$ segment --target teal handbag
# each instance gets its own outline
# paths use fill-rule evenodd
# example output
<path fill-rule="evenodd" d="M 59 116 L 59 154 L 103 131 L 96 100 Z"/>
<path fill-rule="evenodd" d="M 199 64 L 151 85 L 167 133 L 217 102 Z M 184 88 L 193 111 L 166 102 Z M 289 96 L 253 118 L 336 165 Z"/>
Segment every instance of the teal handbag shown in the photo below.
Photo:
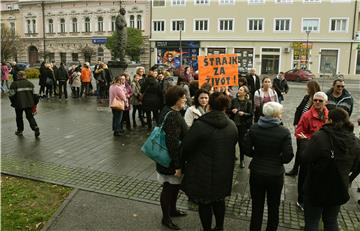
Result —
<path fill-rule="evenodd" d="M 164 120 L 160 127 L 158 126 L 155 127 L 141 148 L 141 151 L 147 156 L 159 164 L 165 167 L 169 167 L 170 165 L 171 159 L 170 159 L 168 150 L 166 144 L 165 138 L 166 134 L 162 127 L 165 122 L 168 115 L 171 111 L 169 111 L 165 116 Z"/>

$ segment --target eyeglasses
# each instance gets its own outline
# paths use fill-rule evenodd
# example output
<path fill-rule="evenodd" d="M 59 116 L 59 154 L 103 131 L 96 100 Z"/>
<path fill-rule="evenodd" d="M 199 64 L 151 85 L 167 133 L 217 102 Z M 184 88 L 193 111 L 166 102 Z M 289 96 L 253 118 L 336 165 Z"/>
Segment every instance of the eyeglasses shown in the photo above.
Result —
<path fill-rule="evenodd" d="M 324 101 L 320 99 L 313 99 L 314 102 L 318 102 L 322 103 Z"/>
<path fill-rule="evenodd" d="M 342 85 L 336 85 L 337 88 L 344 88 L 346 86 Z"/>

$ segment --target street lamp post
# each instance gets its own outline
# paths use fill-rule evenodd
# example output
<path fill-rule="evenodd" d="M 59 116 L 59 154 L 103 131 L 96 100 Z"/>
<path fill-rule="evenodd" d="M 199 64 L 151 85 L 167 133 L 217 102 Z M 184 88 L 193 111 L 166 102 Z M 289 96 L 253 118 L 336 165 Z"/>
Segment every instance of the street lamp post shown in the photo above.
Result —
<path fill-rule="evenodd" d="M 180 67 L 181 67 L 183 63 L 181 62 L 183 62 L 182 55 L 182 38 L 183 22 L 181 21 L 179 22 L 180 36 L 180 44 L 179 48 L 180 52 Z"/>
<path fill-rule="evenodd" d="M 307 36 L 306 45 L 306 69 L 308 69 L 308 65 L 309 57 L 308 55 L 309 51 L 308 44 L 309 46 L 309 35 L 311 31 L 312 30 L 307 30 L 305 31 Z"/>

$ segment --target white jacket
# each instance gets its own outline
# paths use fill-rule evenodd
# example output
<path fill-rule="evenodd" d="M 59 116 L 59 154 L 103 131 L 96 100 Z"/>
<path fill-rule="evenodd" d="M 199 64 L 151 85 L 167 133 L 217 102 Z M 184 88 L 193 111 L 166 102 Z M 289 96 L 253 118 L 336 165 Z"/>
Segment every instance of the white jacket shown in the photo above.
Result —
<path fill-rule="evenodd" d="M 195 108 L 197 107 L 193 105 L 193 106 L 190 107 L 186 110 L 184 118 L 186 123 L 190 128 L 194 121 L 194 120 L 198 118 L 202 115 L 199 109 Z"/>

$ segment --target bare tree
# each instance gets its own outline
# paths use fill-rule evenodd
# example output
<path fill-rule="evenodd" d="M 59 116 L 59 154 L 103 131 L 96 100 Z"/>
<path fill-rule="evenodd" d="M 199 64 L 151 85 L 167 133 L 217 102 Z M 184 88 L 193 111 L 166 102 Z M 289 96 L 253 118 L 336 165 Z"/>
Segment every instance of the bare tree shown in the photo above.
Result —
<path fill-rule="evenodd" d="M 1 28 L 1 59 L 4 60 L 8 60 L 12 58 L 14 59 L 17 57 L 17 53 L 18 49 L 21 49 L 22 45 L 21 41 L 19 36 L 15 34 L 15 32 L 11 30 L 5 25 L 4 24 Z"/>

